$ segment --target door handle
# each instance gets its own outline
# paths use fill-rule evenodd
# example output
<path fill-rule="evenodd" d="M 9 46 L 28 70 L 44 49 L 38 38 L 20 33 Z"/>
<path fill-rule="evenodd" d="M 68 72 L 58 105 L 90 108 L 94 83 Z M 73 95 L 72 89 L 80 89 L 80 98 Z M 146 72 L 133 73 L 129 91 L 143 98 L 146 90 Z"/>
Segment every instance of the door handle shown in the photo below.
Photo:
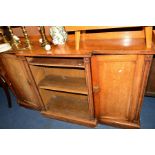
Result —
<path fill-rule="evenodd" d="M 99 92 L 100 88 L 99 90 L 99 86 L 93 86 L 93 92 L 95 93 Z"/>

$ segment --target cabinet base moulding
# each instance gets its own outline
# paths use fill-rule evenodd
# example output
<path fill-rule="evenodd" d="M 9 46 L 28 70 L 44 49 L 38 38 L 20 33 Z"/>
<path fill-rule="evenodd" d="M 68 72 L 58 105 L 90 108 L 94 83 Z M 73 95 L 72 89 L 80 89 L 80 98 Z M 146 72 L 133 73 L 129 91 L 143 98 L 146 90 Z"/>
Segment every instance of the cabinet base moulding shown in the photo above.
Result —
<path fill-rule="evenodd" d="M 39 107 L 33 104 L 34 105 L 27 103 L 26 103 L 22 101 L 19 100 L 17 101 L 19 105 L 25 108 L 27 108 L 40 111 L 41 109 L 41 107 Z"/>
<path fill-rule="evenodd" d="M 135 129 L 139 129 L 140 127 L 140 122 L 139 121 L 135 122 L 131 122 L 123 120 L 116 120 L 105 118 L 99 118 L 99 122 L 105 124 L 110 125 L 116 127 L 122 128 Z"/>
<path fill-rule="evenodd" d="M 87 120 L 78 118 L 72 117 L 69 116 L 69 117 L 61 115 L 62 114 L 53 113 L 46 111 L 42 111 L 41 113 L 45 116 L 50 118 L 59 120 L 66 121 L 68 122 L 77 124 L 86 126 L 91 127 L 96 127 L 97 123 L 97 120 L 95 119 L 91 120 Z"/>

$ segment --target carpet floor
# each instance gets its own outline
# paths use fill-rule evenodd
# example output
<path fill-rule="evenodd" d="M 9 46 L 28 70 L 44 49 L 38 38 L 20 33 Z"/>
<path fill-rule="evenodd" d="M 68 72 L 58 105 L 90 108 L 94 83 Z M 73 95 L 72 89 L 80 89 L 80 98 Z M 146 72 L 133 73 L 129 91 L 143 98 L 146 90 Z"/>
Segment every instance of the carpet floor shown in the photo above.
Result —
<path fill-rule="evenodd" d="M 38 111 L 27 109 L 22 107 L 17 104 L 15 96 L 12 94 L 11 93 L 12 103 L 12 108 L 8 108 L 7 104 L 7 100 L 3 91 L 1 87 L 0 90 L 0 128 L 3 129 L 90 129 L 87 127 L 83 126 L 65 122 L 47 118 L 41 115 Z M 151 129 L 155 128 L 155 98 L 147 97 L 145 97 L 142 109 L 141 116 L 141 128 L 144 129 Z M 101 124 L 100 124 L 94 129 L 117 129 L 114 127 L 109 126 Z"/>

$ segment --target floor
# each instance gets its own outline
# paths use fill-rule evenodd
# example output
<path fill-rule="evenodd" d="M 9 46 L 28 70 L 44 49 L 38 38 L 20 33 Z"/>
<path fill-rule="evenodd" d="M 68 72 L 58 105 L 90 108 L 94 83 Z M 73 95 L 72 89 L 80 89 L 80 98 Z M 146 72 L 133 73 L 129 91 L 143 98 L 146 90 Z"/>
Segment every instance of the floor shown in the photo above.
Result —
<path fill-rule="evenodd" d="M 3 129 L 88 129 L 88 127 L 83 126 L 65 122 L 47 118 L 42 116 L 38 111 L 36 111 L 24 108 L 20 106 L 16 103 L 16 99 L 14 95 L 11 94 L 13 108 L 8 108 L 7 103 L 7 101 L 4 93 L 1 87 L 0 90 L 0 128 Z M 142 109 L 141 116 L 141 128 L 144 129 L 155 128 L 155 98 L 147 97 L 145 97 Z M 117 128 L 105 125 L 103 125 L 99 124 L 96 128 L 97 129 L 115 129 Z"/>

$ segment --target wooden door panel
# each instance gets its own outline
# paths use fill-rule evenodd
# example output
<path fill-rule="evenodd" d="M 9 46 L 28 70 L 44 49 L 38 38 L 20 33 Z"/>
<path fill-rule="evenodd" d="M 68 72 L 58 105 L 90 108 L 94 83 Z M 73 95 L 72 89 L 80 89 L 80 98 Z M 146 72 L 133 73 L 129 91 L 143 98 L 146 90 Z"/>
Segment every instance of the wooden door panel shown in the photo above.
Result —
<path fill-rule="evenodd" d="M 146 89 L 146 95 L 149 96 L 155 96 L 155 56 L 154 56 L 151 67 L 148 81 Z"/>
<path fill-rule="evenodd" d="M 34 88 L 34 84 L 33 83 L 28 75 L 28 73 L 25 67 L 26 67 L 23 61 L 19 59 L 14 55 L 8 54 L 4 54 L 2 58 L 2 61 L 4 65 L 5 69 L 6 72 L 10 82 L 19 101 L 21 101 L 23 103 L 29 104 L 33 106 L 39 107 L 39 101 Z"/>
<path fill-rule="evenodd" d="M 142 55 L 139 56 L 135 55 L 114 55 L 116 56 L 110 55 L 99 55 L 97 56 L 93 56 L 92 61 L 92 71 L 93 87 L 99 87 L 99 91 L 98 92 L 94 92 L 94 98 L 96 113 L 96 117 L 97 115 L 98 119 L 102 121 L 102 120 L 107 119 L 106 122 L 114 120 L 120 122 L 129 122 L 133 123 L 135 121 L 136 113 L 137 108 L 139 103 L 140 86 L 142 82 L 143 71 L 144 65 L 144 56 Z"/>
<path fill-rule="evenodd" d="M 133 77 L 135 66 L 133 62 L 129 63 L 119 62 L 106 63 L 106 61 L 104 64 L 99 66 L 99 70 L 101 67 L 103 72 L 100 72 L 99 76 L 101 77 L 101 82 L 100 80 L 99 85 L 102 85 L 100 92 L 102 95 L 102 97 L 100 97 L 100 101 L 101 103 L 103 102 L 105 104 L 101 104 L 99 108 L 104 109 L 104 111 L 102 111 L 101 110 L 100 115 L 109 116 L 120 117 L 124 118 L 125 116 L 128 117 L 128 109 L 130 102 L 131 98 L 128 96 L 131 96 L 131 92 L 132 88 Z M 124 103 L 125 101 L 128 106 L 126 107 L 124 107 Z"/>
<path fill-rule="evenodd" d="M 99 114 L 97 115 L 104 116 L 117 118 L 119 117 L 123 119 L 128 117 L 129 105 L 130 104 L 133 79 L 134 72 L 135 68 L 135 62 L 136 58 L 137 57 L 133 56 L 128 57 L 128 61 L 129 61 L 130 58 L 130 62 L 126 62 L 127 57 L 122 56 L 117 57 L 109 56 L 96 56 L 98 69 L 98 75 L 97 75 L 99 79 L 98 84 L 100 88 L 100 96 L 98 96 L 100 101 L 99 108 Z M 124 106 L 124 101 L 127 105 L 128 106 Z M 105 110 L 100 110 L 103 109 Z"/>

